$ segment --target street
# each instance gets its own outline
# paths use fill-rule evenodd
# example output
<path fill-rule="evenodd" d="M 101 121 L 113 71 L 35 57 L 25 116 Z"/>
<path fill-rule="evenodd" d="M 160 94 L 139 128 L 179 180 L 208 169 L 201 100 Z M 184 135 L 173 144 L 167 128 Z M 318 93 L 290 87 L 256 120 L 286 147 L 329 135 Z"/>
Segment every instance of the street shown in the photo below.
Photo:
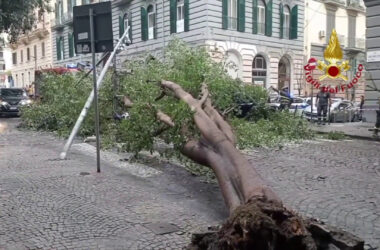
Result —
<path fill-rule="evenodd" d="M 66 161 L 57 159 L 65 141 L 48 133 L 17 130 L 18 118 L 0 118 L 0 249 L 180 249 L 189 243 L 192 233 L 202 231 L 223 221 L 228 215 L 217 185 L 204 182 L 202 178 L 191 175 L 181 167 L 161 161 L 153 161 L 147 166 L 136 163 L 127 163 L 122 154 L 110 153 L 102 153 L 102 173 L 96 173 L 95 153 L 93 147 L 80 141 L 75 141 Z M 380 249 L 380 142 L 357 140 L 329 141 L 320 139 L 286 146 L 281 149 L 270 149 L 260 148 L 245 152 L 254 166 L 279 195 L 287 206 L 306 216 L 312 216 L 362 237 L 366 242 L 366 249 Z"/>

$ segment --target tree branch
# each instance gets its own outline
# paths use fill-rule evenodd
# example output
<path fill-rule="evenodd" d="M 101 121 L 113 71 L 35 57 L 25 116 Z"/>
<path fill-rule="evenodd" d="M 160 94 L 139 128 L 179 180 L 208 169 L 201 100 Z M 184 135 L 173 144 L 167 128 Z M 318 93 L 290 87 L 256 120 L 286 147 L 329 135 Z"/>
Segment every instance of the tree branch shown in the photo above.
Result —
<path fill-rule="evenodd" d="M 123 102 L 125 107 L 130 108 L 133 106 L 133 103 L 130 99 L 130 98 L 125 95 L 123 97 Z"/>
<path fill-rule="evenodd" d="M 206 84 L 204 83 L 202 83 L 201 90 L 201 94 L 202 96 L 199 102 L 201 107 L 203 106 L 209 96 L 209 92 Z"/>
<path fill-rule="evenodd" d="M 175 125 L 171 118 L 171 117 L 159 110 L 156 112 L 156 116 L 158 120 L 164 123 L 170 127 L 174 127 Z"/>

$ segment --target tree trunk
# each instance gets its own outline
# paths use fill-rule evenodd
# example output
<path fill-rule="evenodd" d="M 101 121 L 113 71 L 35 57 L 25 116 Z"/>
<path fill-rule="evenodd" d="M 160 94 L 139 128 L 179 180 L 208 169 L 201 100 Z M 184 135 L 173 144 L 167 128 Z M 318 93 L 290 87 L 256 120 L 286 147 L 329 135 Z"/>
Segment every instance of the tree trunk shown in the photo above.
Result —
<path fill-rule="evenodd" d="M 305 220 L 292 211 L 285 208 L 280 199 L 265 182 L 255 169 L 236 147 L 236 139 L 231 127 L 212 105 L 206 85 L 202 85 L 201 99 L 196 99 L 175 83 L 162 80 L 161 87 L 174 93 L 177 98 L 187 103 L 194 114 L 194 121 L 201 134 L 201 139 L 188 141 L 182 149 L 181 153 L 198 163 L 211 168 L 215 174 L 226 204 L 230 212 L 230 217 L 218 232 L 204 234 L 194 238 L 190 249 L 244 249 L 271 250 L 278 249 L 289 250 L 308 249 L 312 250 L 333 249 L 363 249 L 363 242 L 348 233 L 338 233 L 349 239 L 350 245 L 335 242 L 344 242 L 344 240 L 337 240 L 333 233 L 325 231 L 325 226 L 315 221 Z M 174 122 L 159 110 L 156 118 L 170 127 L 174 127 Z"/>

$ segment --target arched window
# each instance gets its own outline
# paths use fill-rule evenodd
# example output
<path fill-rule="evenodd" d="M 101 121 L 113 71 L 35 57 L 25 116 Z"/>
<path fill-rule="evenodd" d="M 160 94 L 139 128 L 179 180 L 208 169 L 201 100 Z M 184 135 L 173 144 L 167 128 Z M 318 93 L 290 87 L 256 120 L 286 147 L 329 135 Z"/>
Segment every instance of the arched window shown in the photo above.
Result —
<path fill-rule="evenodd" d="M 290 31 L 290 8 L 288 6 L 284 6 L 284 21 L 283 30 L 284 38 L 289 39 Z"/>
<path fill-rule="evenodd" d="M 265 18 L 266 12 L 266 8 L 265 4 L 263 0 L 259 0 L 258 3 L 257 12 L 258 16 L 257 18 L 258 30 L 258 34 L 265 34 L 265 24 L 266 16 Z"/>
<path fill-rule="evenodd" d="M 264 57 L 260 55 L 259 55 L 254 58 L 252 66 L 252 81 L 253 83 L 259 85 L 264 86 L 266 85 L 267 67 L 266 61 Z"/>
<path fill-rule="evenodd" d="M 147 9 L 148 21 L 148 39 L 154 39 L 155 27 L 155 11 L 153 5 L 149 5 Z"/>

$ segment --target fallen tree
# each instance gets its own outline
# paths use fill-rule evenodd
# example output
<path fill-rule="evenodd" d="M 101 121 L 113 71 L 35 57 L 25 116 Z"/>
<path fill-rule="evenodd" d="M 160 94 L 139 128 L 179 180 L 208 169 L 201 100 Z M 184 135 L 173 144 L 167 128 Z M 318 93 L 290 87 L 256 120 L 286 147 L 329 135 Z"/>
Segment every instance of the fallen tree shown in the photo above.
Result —
<path fill-rule="evenodd" d="M 120 132 L 128 150 L 152 149 L 153 137 L 160 137 L 169 143 L 173 143 L 175 149 L 183 155 L 195 162 L 209 168 L 214 172 L 225 202 L 230 212 L 230 218 L 218 231 L 195 235 L 189 249 L 327 249 L 363 249 L 363 242 L 352 235 L 326 226 L 315 220 L 306 220 L 283 206 L 282 201 L 265 182 L 255 169 L 241 153 L 237 147 L 238 140 L 235 135 L 234 129 L 226 120 L 221 109 L 228 110 L 234 101 L 228 102 L 222 93 L 233 96 L 240 92 L 251 91 L 249 87 L 245 88 L 237 87 L 239 83 L 235 82 L 226 75 L 221 67 L 207 59 L 204 53 L 195 52 L 191 49 L 183 47 L 178 55 L 174 55 L 174 60 L 166 59 L 166 64 L 157 60 L 132 69 L 133 74 L 121 80 L 125 92 L 124 103 L 130 110 L 131 119 L 123 123 L 124 128 Z M 191 70 L 183 69 L 188 66 Z M 219 111 L 215 106 L 219 106 Z"/>

